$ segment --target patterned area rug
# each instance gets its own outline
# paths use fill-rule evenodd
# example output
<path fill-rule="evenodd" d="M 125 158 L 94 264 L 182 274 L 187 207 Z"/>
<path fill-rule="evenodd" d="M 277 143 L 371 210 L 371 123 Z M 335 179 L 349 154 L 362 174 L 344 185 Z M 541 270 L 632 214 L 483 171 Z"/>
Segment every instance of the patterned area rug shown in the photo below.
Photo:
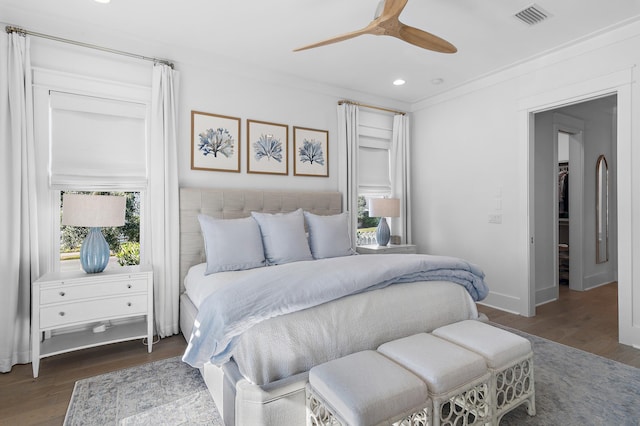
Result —
<path fill-rule="evenodd" d="M 602 426 L 606 425 L 627 426 L 640 426 L 640 370 L 629 366 L 515 330 L 508 329 L 531 340 L 534 350 L 534 359 L 537 415 L 529 418 L 523 405 L 502 417 L 501 426 L 521 426 L 525 425 L 548 426 Z M 191 368 L 177 357 L 81 380 L 76 383 L 64 425 L 203 425 L 222 426 L 222 421 L 198 370 Z"/>
<path fill-rule="evenodd" d="M 180 356 L 118 371 L 81 380 L 76 382 L 65 420 L 65 425 L 199 425 L 223 426 L 222 420 L 198 370 L 181 361 Z"/>
<path fill-rule="evenodd" d="M 528 416 L 525 406 L 521 406 L 506 414 L 502 419 L 500 426 L 522 426 L 526 425 L 547 426 L 640 426 L 640 370 L 630 366 L 512 329 L 506 328 L 510 331 L 529 339 L 532 343 L 534 352 L 534 369 L 537 415 L 533 417 Z"/>

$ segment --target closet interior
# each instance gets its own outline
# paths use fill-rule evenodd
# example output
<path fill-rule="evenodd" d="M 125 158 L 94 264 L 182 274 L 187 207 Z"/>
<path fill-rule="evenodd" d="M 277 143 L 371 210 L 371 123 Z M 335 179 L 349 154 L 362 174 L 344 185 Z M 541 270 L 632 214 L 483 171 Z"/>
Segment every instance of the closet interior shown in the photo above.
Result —
<path fill-rule="evenodd" d="M 559 162 L 558 169 L 558 230 L 559 284 L 565 285 L 569 285 L 569 193 L 569 165 L 568 161 Z"/>

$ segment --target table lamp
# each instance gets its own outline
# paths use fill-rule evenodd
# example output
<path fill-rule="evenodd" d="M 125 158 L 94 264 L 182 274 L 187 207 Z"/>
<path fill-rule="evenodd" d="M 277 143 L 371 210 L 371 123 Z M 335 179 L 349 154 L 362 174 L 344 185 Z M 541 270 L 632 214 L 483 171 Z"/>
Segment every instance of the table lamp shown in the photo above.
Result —
<path fill-rule="evenodd" d="M 381 217 L 376 232 L 376 239 L 379 246 L 385 246 L 389 243 L 390 237 L 390 230 L 386 220 L 387 217 L 399 217 L 400 213 L 400 200 L 396 198 L 370 198 L 369 215 L 371 217 Z"/>
<path fill-rule="evenodd" d="M 80 259 L 83 270 L 87 273 L 98 273 L 103 271 L 108 264 L 110 252 L 108 244 L 101 231 L 101 227 L 115 227 L 124 225 L 126 196 L 92 195 L 64 193 L 63 198 L 63 213 L 62 224 L 66 225 L 91 228 L 82 244 L 80 252 Z"/>

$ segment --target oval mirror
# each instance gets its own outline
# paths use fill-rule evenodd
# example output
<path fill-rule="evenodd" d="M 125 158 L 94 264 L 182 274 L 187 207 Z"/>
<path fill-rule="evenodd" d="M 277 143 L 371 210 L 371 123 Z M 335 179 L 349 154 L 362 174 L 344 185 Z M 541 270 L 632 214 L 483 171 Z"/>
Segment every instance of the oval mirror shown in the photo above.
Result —
<path fill-rule="evenodd" d="M 608 184 L 608 164 L 604 155 L 599 155 L 596 166 L 596 263 L 603 263 L 608 261 Z"/>

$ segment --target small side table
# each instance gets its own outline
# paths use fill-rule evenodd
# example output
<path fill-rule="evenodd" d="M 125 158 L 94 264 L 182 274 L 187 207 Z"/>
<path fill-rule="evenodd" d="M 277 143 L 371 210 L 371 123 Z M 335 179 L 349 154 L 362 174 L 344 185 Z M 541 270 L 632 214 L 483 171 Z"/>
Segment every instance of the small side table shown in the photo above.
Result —
<path fill-rule="evenodd" d="M 414 254 L 418 251 L 416 245 L 406 244 L 380 246 L 376 244 L 371 245 L 364 245 L 356 247 L 356 251 L 361 254 Z"/>
<path fill-rule="evenodd" d="M 150 265 L 111 268 L 101 273 L 87 274 L 83 271 L 56 272 L 45 274 L 33 283 L 32 298 L 32 365 L 34 378 L 38 377 L 40 359 L 46 357 L 66 352 L 134 339 L 147 338 L 147 351 L 152 352 L 153 332 L 153 271 Z M 117 321 L 141 316 L 141 321 Z M 66 332 L 53 335 L 53 331 L 67 328 Z M 103 326 L 105 322 L 111 323 L 109 327 Z"/>

